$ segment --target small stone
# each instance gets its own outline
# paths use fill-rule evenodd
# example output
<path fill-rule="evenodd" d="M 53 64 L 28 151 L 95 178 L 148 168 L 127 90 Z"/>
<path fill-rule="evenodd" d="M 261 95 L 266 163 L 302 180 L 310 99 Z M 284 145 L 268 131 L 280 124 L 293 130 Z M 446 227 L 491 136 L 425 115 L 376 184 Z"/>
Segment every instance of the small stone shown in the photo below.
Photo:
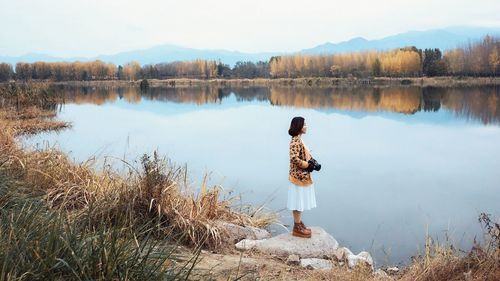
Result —
<path fill-rule="evenodd" d="M 364 259 L 370 266 L 373 266 L 373 259 L 370 254 L 371 253 L 369 253 L 365 251 L 358 253 L 358 257 L 360 257 Z"/>
<path fill-rule="evenodd" d="M 392 279 L 385 271 L 381 269 L 377 269 L 374 273 L 374 276 L 379 279 Z"/>
<path fill-rule="evenodd" d="M 387 270 L 388 273 L 393 274 L 399 272 L 399 268 L 397 267 L 388 267 Z"/>
<path fill-rule="evenodd" d="M 253 248 L 263 240 L 256 240 L 248 239 L 244 239 L 239 242 L 235 244 L 236 249 L 241 250 L 249 250 Z"/>
<path fill-rule="evenodd" d="M 289 265 L 299 265 L 300 263 L 300 257 L 297 255 L 289 255 L 286 262 Z"/>
<path fill-rule="evenodd" d="M 365 263 L 373 268 L 373 260 L 371 256 L 368 252 L 362 251 L 364 252 L 361 252 L 357 255 L 351 254 L 347 256 L 348 264 L 349 268 L 353 268 L 359 264 L 361 263 Z"/>
<path fill-rule="evenodd" d="M 334 258 L 338 259 L 336 260 L 338 261 L 342 261 L 346 260 L 349 255 L 353 255 L 353 254 L 348 248 L 344 247 L 340 247 L 336 249 L 335 249 L 333 253 Z"/>
<path fill-rule="evenodd" d="M 305 268 L 310 269 L 330 269 L 332 268 L 332 264 L 331 261 L 323 259 L 315 258 L 309 258 L 305 259 L 301 259 L 300 261 L 300 265 Z"/>

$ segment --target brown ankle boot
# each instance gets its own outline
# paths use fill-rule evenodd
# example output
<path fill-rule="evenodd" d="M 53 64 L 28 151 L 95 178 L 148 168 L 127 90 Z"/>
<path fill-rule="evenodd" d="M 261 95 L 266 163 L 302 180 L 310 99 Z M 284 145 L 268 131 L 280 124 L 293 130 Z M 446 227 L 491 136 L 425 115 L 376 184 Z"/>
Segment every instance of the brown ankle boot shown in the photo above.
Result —
<path fill-rule="evenodd" d="M 303 222 L 301 221 L 300 223 L 302 227 L 309 231 L 311 231 L 311 229 L 305 226 Z"/>
<path fill-rule="evenodd" d="M 294 223 L 294 226 L 292 234 L 294 236 L 305 238 L 311 238 L 311 231 L 306 229 L 307 228 L 301 227 L 303 226 L 299 223 Z"/>

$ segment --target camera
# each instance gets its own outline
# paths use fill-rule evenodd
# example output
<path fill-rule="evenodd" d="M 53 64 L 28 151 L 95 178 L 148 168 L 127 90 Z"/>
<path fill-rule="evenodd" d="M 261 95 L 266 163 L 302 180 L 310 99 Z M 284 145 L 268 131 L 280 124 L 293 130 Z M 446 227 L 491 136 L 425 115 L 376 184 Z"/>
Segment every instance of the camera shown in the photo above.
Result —
<path fill-rule="evenodd" d="M 313 170 L 318 171 L 320 171 L 321 167 L 321 163 L 320 165 L 314 158 L 311 158 L 308 162 L 309 166 L 307 168 L 308 172 L 312 172 Z"/>

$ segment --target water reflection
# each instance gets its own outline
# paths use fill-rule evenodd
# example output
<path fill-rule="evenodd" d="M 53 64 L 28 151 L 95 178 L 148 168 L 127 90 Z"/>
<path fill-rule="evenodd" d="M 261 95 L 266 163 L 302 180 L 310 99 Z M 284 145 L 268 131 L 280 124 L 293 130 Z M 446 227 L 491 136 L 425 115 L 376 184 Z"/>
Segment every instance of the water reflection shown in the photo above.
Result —
<path fill-rule="evenodd" d="M 139 103 L 143 99 L 154 101 L 197 104 L 196 105 L 220 103 L 231 95 L 235 95 L 237 101 L 266 101 L 275 106 L 291 106 L 301 108 L 330 109 L 369 112 L 376 112 L 380 111 L 407 114 L 413 114 L 423 111 L 435 112 L 443 108 L 454 113 L 456 117 L 481 122 L 485 124 L 500 124 L 500 87 L 493 86 L 477 87 L 444 88 L 426 87 L 397 87 L 375 88 L 370 87 L 350 88 L 314 88 L 280 87 L 221 88 L 213 87 L 177 88 L 152 88 L 144 93 L 133 87 L 70 87 L 66 86 L 56 89 L 65 92 L 66 102 L 81 104 L 89 103 L 99 105 L 110 103 L 123 99 L 129 103 Z"/>

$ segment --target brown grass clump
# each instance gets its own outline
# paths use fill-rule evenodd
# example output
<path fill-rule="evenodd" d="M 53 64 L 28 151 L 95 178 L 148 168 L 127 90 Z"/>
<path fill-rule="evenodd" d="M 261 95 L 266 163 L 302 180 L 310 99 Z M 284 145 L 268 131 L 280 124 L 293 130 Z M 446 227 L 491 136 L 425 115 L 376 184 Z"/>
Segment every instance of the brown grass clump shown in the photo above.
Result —
<path fill-rule="evenodd" d="M 481 245 L 476 242 L 470 251 L 466 254 L 461 253 L 450 245 L 440 245 L 429 238 L 427 240 L 425 254 L 414 259 L 412 263 L 407 269 L 401 277 L 401 280 L 475 280 L 500 280 L 500 224 L 492 222 L 489 215 L 482 213 L 478 220 L 485 226 L 486 241 L 485 245 Z"/>

